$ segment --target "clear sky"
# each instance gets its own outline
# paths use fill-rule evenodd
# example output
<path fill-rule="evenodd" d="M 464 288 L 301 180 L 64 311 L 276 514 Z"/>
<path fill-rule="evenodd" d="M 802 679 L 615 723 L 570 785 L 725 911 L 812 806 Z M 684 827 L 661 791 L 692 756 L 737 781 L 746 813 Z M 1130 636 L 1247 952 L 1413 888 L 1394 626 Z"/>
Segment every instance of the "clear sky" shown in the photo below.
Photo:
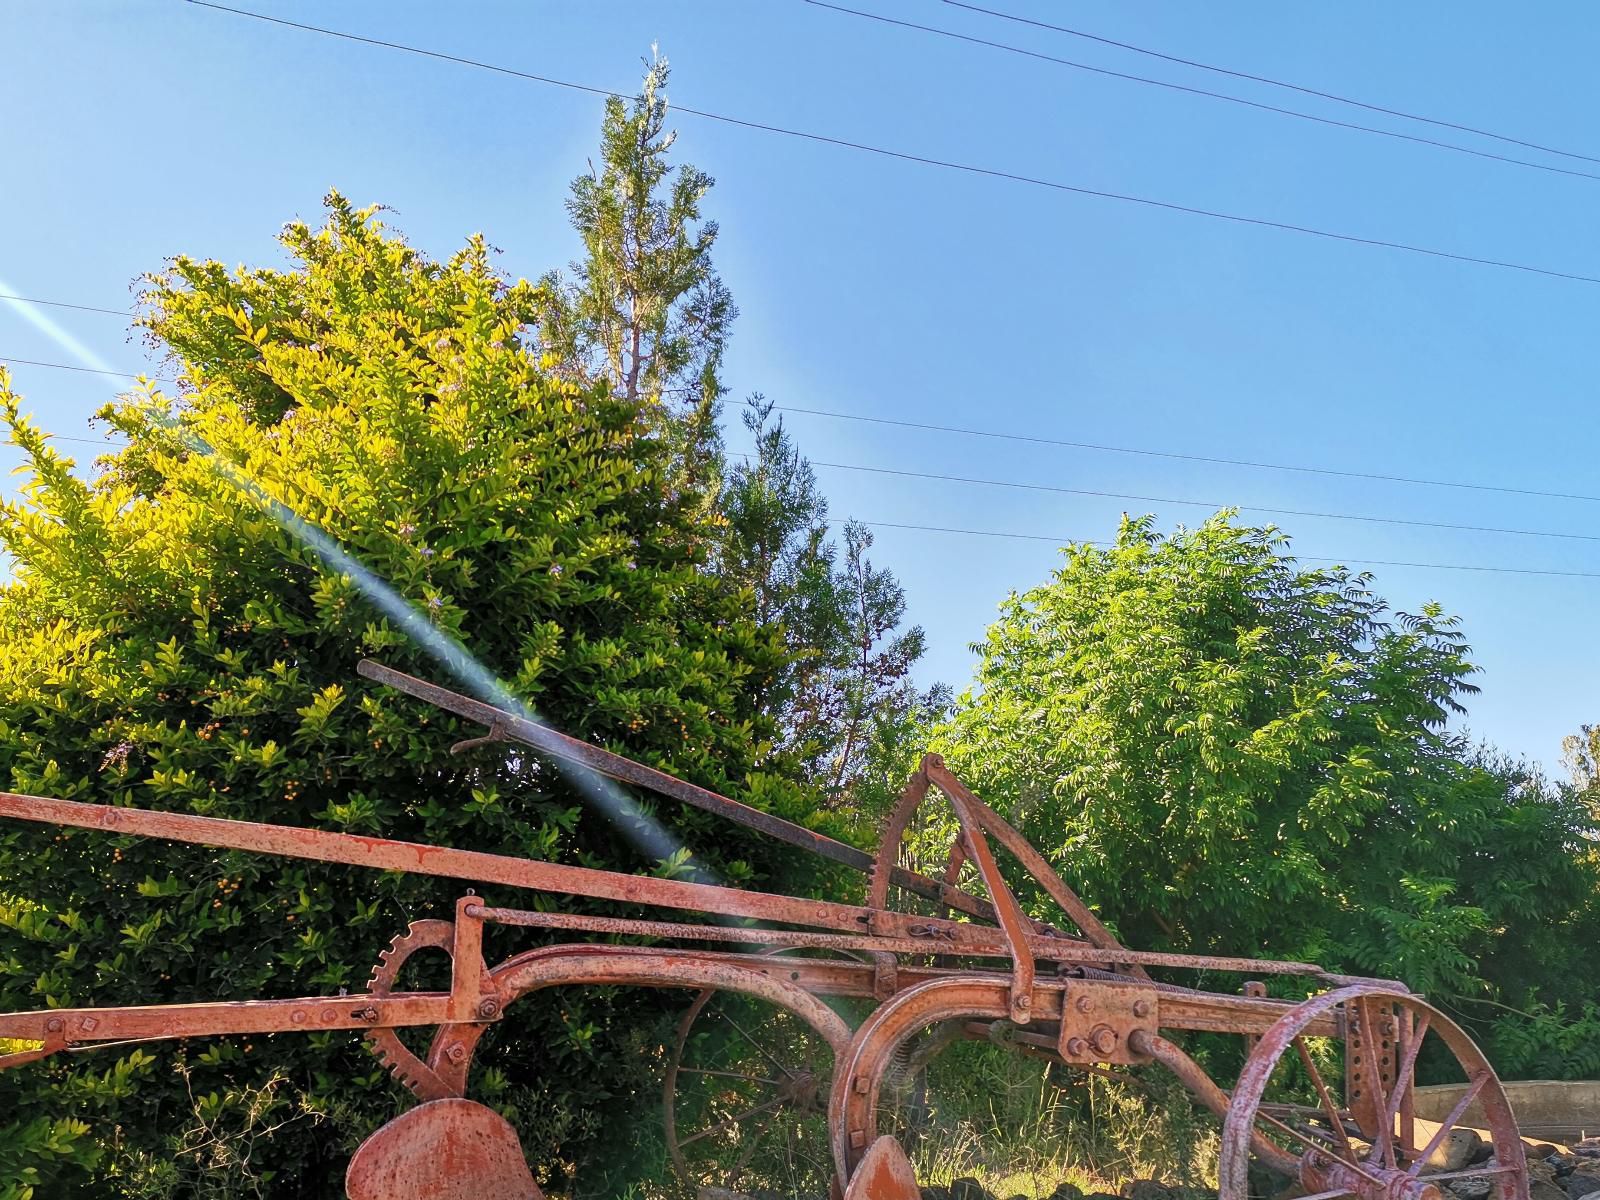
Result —
<path fill-rule="evenodd" d="M 785 405 L 1148 449 L 1599 495 L 1594 384 L 1600 286 L 1255 228 L 914 164 L 681 115 L 678 153 L 718 178 L 707 209 L 723 225 L 717 263 L 741 308 L 727 373 L 735 398 L 756 390 Z M 273 235 L 287 218 L 315 219 L 327 188 L 392 207 L 391 224 L 436 256 L 483 230 L 512 275 L 537 276 L 577 252 L 561 202 L 597 141 L 598 97 L 261 23 L 171 0 L 0 4 L 0 292 L 121 308 L 136 277 L 178 252 L 253 264 L 280 262 Z M 1108 191 L 1600 277 L 1599 180 L 1534 170 L 1153 88 L 784 0 L 635 3 L 322 4 L 239 0 L 242 7 L 604 88 L 631 92 L 653 41 L 672 60 L 674 102 L 743 118 Z M 1523 7 L 1477 2 L 1213 5 L 991 0 L 988 7 L 1600 158 L 1600 18 L 1579 2 Z M 792 414 L 800 445 L 814 460 L 1169 498 L 1600 536 L 1600 503 L 1403 485 L 975 438 Z M 1468 727 L 1507 750 L 1555 766 L 1562 736 L 1600 718 L 1600 579 L 1376 566 L 1378 589 L 1404 610 L 1435 598 L 1462 616 L 1482 672 Z M 878 527 L 876 557 L 897 571 L 932 645 L 922 676 L 964 684 L 970 651 L 1005 592 L 1044 580 L 1056 555 L 1051 543 Z M 1026 491 L 818 468 L 837 517 L 1096 540 L 1111 537 L 1121 511 L 1154 511 L 1165 526 L 1199 521 L 1206 507 Z M 1600 161 L 1563 158 L 1212 74 L 926 0 L 857 0 L 850 6 L 1096 65 L 1600 175 Z M 1283 525 L 1303 555 L 1600 573 L 1600 542 L 1248 513 Z M 0 356 L 148 369 L 145 351 L 114 316 L 0 303 Z M 62 434 L 94 437 L 86 419 L 117 384 L 100 376 L 18 365 L 13 376 L 40 422 Z"/>

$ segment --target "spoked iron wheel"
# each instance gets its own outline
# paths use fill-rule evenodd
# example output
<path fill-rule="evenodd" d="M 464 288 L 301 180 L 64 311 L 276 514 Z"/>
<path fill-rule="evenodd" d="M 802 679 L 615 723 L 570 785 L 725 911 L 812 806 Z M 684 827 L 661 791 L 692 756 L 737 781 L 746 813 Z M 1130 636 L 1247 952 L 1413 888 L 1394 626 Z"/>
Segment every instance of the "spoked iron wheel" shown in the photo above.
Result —
<path fill-rule="evenodd" d="M 1358 984 L 1316 997 L 1287 1012 L 1261 1039 L 1247 1061 L 1233 1094 L 1223 1132 L 1219 1178 L 1220 1200 L 1248 1200 L 1248 1162 L 1252 1153 L 1275 1169 L 1296 1178 L 1311 1200 L 1451 1200 L 1443 1186 L 1461 1180 L 1483 1180 L 1495 1200 L 1527 1200 L 1528 1180 L 1522 1145 L 1505 1093 L 1481 1051 L 1456 1024 L 1416 997 Z M 1439 1081 L 1464 1084 L 1463 1098 L 1442 1123 L 1425 1122 L 1411 1115 L 1411 1085 L 1419 1062 Z M 1320 1018 L 1341 1012 L 1345 1023 L 1343 1074 L 1349 1079 L 1349 1107 L 1343 1106 L 1344 1078 L 1326 1078 L 1306 1032 Z M 1487 1128 L 1493 1159 L 1445 1163 L 1454 1131 L 1476 1127 Z"/>
<path fill-rule="evenodd" d="M 791 1014 L 760 1000 L 730 992 L 708 990 L 698 993 L 680 1023 L 664 1081 L 665 1136 L 674 1171 L 690 1195 L 706 1184 L 735 1190 L 742 1185 L 777 1190 L 788 1197 L 826 1196 L 833 1171 L 826 1133 L 826 1106 L 832 1062 L 831 1049 L 812 1029 Z"/>

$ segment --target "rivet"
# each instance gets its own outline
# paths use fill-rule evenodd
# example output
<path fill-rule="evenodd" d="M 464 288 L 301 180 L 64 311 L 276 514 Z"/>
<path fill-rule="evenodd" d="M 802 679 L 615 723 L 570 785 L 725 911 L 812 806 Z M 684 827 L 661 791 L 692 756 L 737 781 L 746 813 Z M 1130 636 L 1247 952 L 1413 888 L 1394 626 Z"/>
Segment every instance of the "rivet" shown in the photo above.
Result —
<path fill-rule="evenodd" d="M 1091 1006 L 1091 998 L 1086 994 L 1078 996 L 1075 1006 L 1080 1013 L 1087 1013 Z"/>
<path fill-rule="evenodd" d="M 1151 1010 L 1148 1000 L 1142 998 L 1135 1001 L 1133 1008 L 1134 1015 L 1138 1018 L 1147 1018 Z"/>
<path fill-rule="evenodd" d="M 47 1032 L 54 1033 L 58 1033 L 62 1031 L 64 1027 L 64 1023 L 61 1017 L 52 1017 L 47 1020 L 45 1027 Z"/>

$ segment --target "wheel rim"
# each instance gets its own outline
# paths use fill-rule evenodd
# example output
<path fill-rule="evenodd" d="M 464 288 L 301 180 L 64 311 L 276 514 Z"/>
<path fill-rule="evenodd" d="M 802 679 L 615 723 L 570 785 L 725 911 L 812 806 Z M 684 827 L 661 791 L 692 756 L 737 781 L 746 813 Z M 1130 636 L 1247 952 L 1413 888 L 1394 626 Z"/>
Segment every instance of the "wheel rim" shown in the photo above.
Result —
<path fill-rule="evenodd" d="M 1486 1179 L 1498 1200 L 1527 1200 L 1528 1186 L 1522 1144 L 1502 1087 L 1481 1051 L 1457 1025 L 1415 996 L 1359 984 L 1317 997 L 1291 1010 L 1269 1030 L 1245 1064 L 1225 1121 L 1219 1177 L 1220 1200 L 1247 1200 L 1248 1162 L 1252 1147 L 1278 1170 L 1290 1170 L 1318 1200 L 1354 1195 L 1359 1200 L 1439 1200 L 1441 1184 L 1468 1178 Z M 1407 1085 L 1419 1063 L 1464 1076 L 1467 1086 L 1463 1102 L 1437 1126 L 1410 1118 Z M 1342 1106 L 1303 1031 L 1315 1020 L 1341 1006 L 1346 1020 L 1345 1067 L 1351 1078 L 1350 1109 Z M 1474 1100 L 1489 1130 L 1495 1165 L 1469 1163 L 1444 1173 L 1427 1165 L 1457 1129 L 1469 1128 L 1466 1119 Z"/>
<path fill-rule="evenodd" d="M 825 1041 L 792 1015 L 754 999 L 714 989 L 698 993 L 678 1026 L 664 1081 L 665 1140 L 675 1174 L 687 1190 L 710 1184 L 732 1189 L 751 1177 L 799 1194 L 825 1192 L 832 1173 L 827 1144 L 825 1106 L 833 1057 Z"/>

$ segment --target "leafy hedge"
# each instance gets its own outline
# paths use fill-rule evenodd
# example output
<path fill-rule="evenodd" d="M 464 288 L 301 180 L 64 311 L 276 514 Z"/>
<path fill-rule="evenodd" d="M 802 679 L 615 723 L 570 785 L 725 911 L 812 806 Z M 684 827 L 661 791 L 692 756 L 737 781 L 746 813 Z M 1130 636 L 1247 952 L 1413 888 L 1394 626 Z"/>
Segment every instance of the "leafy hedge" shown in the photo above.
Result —
<path fill-rule="evenodd" d="M 322 229 L 290 224 L 282 236 L 294 268 L 231 272 L 214 262 L 179 259 L 148 291 L 146 328 L 183 376 L 177 398 L 151 391 L 113 404 L 103 415 L 128 440 L 90 485 L 78 480 L 0 377 L 0 409 L 31 464 L 25 499 L 0 513 L 0 541 L 16 561 L 15 579 L 0 596 L 0 779 L 14 791 L 412 839 L 629 871 L 670 870 L 635 850 L 629 827 L 590 807 L 547 765 L 493 751 L 454 760 L 447 747 L 477 730 L 354 676 L 364 654 L 425 675 L 440 671 L 344 573 L 331 572 L 262 502 L 277 502 L 335 540 L 558 727 L 797 820 L 810 820 L 814 797 L 787 782 L 753 695 L 783 662 L 776 634 L 754 623 L 749 599 L 707 577 L 703 498 L 668 480 L 668 449 L 638 406 L 551 376 L 523 341 L 537 289 L 498 278 L 479 239 L 442 264 L 425 257 L 334 194 Z M 410 918 L 447 915 L 463 884 L 8 823 L 0 831 L 0 1008 L 276 997 L 365 987 L 367 965 Z M 0 1155 L 98 1162 L 96 1195 L 206 1194 L 338 1195 L 344 1156 L 404 1098 L 351 1034 L 224 1040 L 70 1057 L 0 1075 L 0 1113 L 74 1114 L 90 1124 L 0 1126 Z M 659 1053 L 661 1017 L 681 996 L 580 991 L 514 1008 L 492 1039 L 474 1086 L 518 1123 L 533 1162 L 552 1170 L 600 1157 Z M 787 861 L 706 814 L 670 808 L 654 815 L 724 879 L 782 884 Z M 255 1097 L 254 1158 L 232 1183 L 188 1170 L 204 1153 L 207 1114 L 229 1093 Z M 494 901 L 528 904 L 537 898 L 489 887 Z M 496 938 L 491 954 L 530 938 Z"/>

